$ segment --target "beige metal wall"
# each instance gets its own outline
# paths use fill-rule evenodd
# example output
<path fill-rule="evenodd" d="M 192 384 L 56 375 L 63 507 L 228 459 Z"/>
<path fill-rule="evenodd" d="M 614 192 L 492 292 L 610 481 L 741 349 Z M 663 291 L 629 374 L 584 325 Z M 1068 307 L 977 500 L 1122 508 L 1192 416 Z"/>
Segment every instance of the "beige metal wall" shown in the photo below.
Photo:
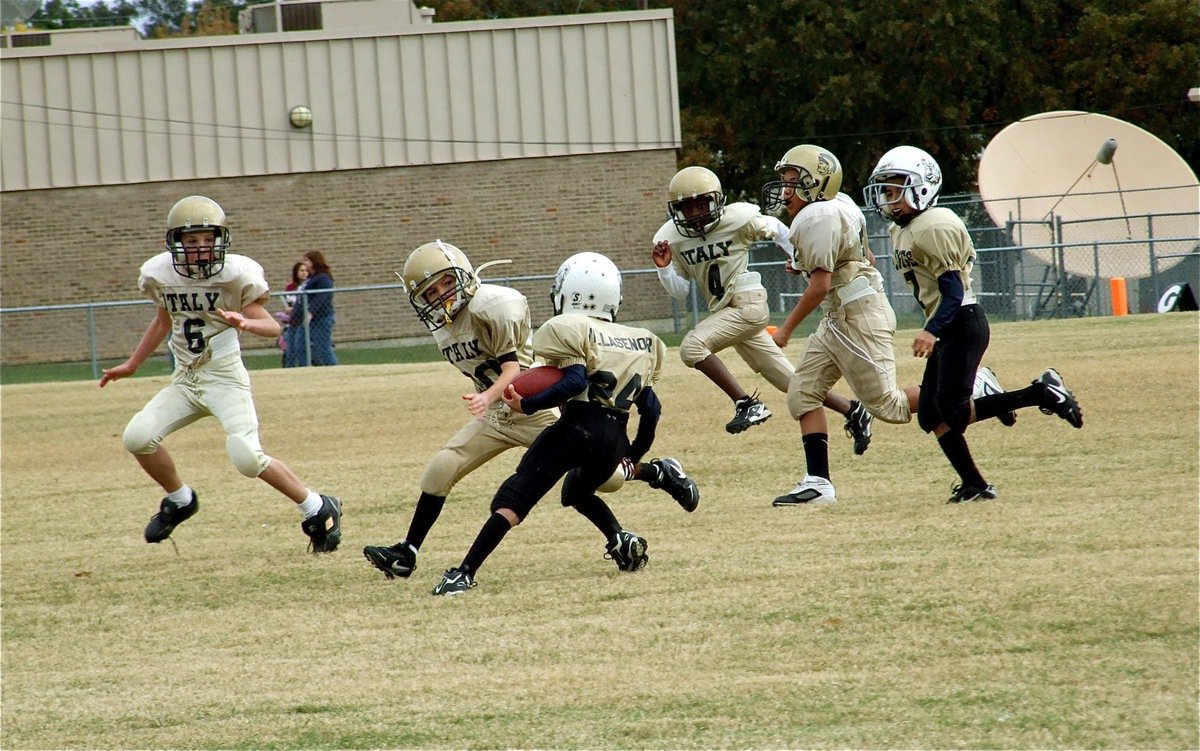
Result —
<path fill-rule="evenodd" d="M 0 90 L 3 94 L 0 148 L 0 190 L 9 191 L 471 162 L 502 159 L 678 148 L 680 141 L 672 13 L 668 10 L 423 25 L 388 34 L 301 32 L 134 42 L 109 52 L 65 52 L 34 48 L 5 51 L 0 61 Z M 313 109 L 313 126 L 300 131 L 288 125 L 288 111 L 301 103 Z"/>

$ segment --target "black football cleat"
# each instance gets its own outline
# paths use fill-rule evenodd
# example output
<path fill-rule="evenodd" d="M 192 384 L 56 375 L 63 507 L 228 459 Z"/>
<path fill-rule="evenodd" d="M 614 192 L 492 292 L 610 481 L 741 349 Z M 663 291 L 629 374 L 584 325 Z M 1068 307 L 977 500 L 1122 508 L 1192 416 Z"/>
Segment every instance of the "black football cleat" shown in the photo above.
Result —
<path fill-rule="evenodd" d="M 340 521 L 342 503 L 337 497 L 321 495 L 322 503 L 322 508 L 317 514 L 304 520 L 301 525 L 302 530 L 310 539 L 309 548 L 315 554 L 335 551 L 340 543 L 341 534 Z"/>
<path fill-rule="evenodd" d="M 441 582 L 435 586 L 431 593 L 436 596 L 455 596 L 460 595 L 475 587 L 476 583 L 471 574 L 460 568 L 453 568 L 445 572 Z"/>
<path fill-rule="evenodd" d="M 645 567 L 648 561 L 646 540 L 627 530 L 621 530 L 607 543 L 605 558 L 614 561 L 620 571 L 636 571 Z"/>
<path fill-rule="evenodd" d="M 726 426 L 726 430 L 731 434 L 741 433 L 753 426 L 758 425 L 768 420 L 773 415 L 765 404 L 754 394 L 735 401 L 735 416 Z"/>
<path fill-rule="evenodd" d="M 416 549 L 405 540 L 389 547 L 379 546 L 364 546 L 363 551 L 364 557 L 376 568 L 383 572 L 389 580 L 396 577 L 408 578 L 415 569 Z"/>
<path fill-rule="evenodd" d="M 1063 380 L 1059 373 L 1054 368 L 1047 368 L 1034 383 L 1043 385 L 1045 393 L 1040 410 L 1046 414 L 1054 414 L 1065 420 L 1074 427 L 1078 429 L 1083 427 L 1082 411 L 1073 393 L 1067 389 Z"/>
<path fill-rule="evenodd" d="M 686 474 L 678 460 L 669 457 L 661 459 L 653 459 L 648 463 L 657 469 L 658 475 L 656 479 L 650 480 L 648 484 L 653 488 L 663 490 L 673 497 L 686 512 L 692 512 L 697 508 L 700 497 L 699 489 L 695 481 Z"/>
<path fill-rule="evenodd" d="M 160 504 L 160 510 L 151 519 L 144 531 L 144 536 L 147 543 L 159 543 L 169 538 L 176 526 L 196 514 L 198 510 L 198 497 L 193 489 L 191 501 L 182 507 L 177 506 L 164 497 Z"/>
<path fill-rule="evenodd" d="M 952 487 L 952 494 L 947 503 L 954 504 L 996 499 L 998 494 L 994 486 L 990 484 L 983 488 L 972 487 L 964 485 L 956 485 Z"/>
<path fill-rule="evenodd" d="M 844 429 L 848 437 L 852 438 L 854 443 L 854 454 L 863 455 L 867 450 L 871 441 L 873 417 L 858 400 L 851 400 L 851 410 L 845 414 Z"/>

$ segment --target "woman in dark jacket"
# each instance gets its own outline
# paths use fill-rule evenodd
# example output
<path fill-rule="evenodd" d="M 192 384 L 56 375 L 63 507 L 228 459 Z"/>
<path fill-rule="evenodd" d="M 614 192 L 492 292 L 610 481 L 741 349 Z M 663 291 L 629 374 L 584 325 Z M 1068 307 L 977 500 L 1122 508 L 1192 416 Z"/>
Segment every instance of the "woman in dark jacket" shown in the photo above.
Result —
<path fill-rule="evenodd" d="M 335 321 L 334 306 L 332 289 L 334 285 L 330 267 L 321 251 L 314 250 L 304 253 L 304 263 L 308 269 L 309 275 L 303 289 L 308 294 L 302 295 L 297 307 L 303 311 L 306 307 L 309 318 L 308 335 L 313 365 L 337 365 L 338 361 L 333 349 L 333 328 Z M 297 344 L 304 347 L 304 337 L 300 335 Z"/>

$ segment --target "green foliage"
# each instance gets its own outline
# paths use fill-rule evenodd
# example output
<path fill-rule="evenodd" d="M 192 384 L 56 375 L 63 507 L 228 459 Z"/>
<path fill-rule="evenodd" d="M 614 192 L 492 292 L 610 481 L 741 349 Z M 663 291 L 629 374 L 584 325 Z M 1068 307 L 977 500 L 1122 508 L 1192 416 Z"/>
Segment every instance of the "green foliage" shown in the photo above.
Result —
<path fill-rule="evenodd" d="M 683 147 L 680 162 L 711 165 L 734 194 L 754 198 L 776 160 L 792 145 L 813 141 L 837 153 L 847 174 L 845 190 L 854 196 L 882 153 L 901 142 L 921 146 L 938 158 L 945 174 L 947 194 L 974 189 L 979 152 L 1001 128 L 1026 116 L 1059 108 L 1102 112 L 1129 121 L 1158 135 L 1192 164 L 1200 162 L 1200 118 L 1184 96 L 1200 66 L 1200 11 L 1189 0 L 1163 0 L 1142 4 L 1038 0 L 1016 4 L 990 0 L 966 4 L 942 0 L 920 3 L 810 4 L 797 1 L 746 5 L 682 0 L 675 4 Z"/>
<path fill-rule="evenodd" d="M 134 4 L 120 0 L 111 4 L 101 0 L 95 3 L 82 5 L 76 0 L 48 0 L 29 20 L 29 25 L 40 29 L 57 30 L 74 28 L 127 26 L 139 12 Z"/>

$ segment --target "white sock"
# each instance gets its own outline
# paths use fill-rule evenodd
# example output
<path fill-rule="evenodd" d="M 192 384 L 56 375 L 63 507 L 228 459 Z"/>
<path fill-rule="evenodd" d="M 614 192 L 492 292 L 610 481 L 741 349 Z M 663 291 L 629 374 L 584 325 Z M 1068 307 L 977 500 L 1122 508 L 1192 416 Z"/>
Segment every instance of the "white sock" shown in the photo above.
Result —
<path fill-rule="evenodd" d="M 319 494 L 309 488 L 307 498 L 297 506 L 305 519 L 312 517 L 319 513 L 322 507 L 322 500 Z"/>
<path fill-rule="evenodd" d="M 193 491 L 186 483 L 177 490 L 167 494 L 166 500 L 173 505 L 180 508 L 189 504 L 192 501 Z"/>

